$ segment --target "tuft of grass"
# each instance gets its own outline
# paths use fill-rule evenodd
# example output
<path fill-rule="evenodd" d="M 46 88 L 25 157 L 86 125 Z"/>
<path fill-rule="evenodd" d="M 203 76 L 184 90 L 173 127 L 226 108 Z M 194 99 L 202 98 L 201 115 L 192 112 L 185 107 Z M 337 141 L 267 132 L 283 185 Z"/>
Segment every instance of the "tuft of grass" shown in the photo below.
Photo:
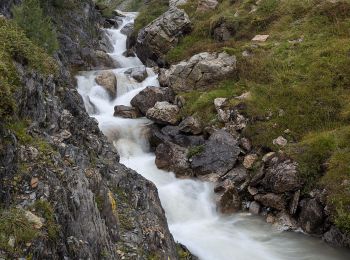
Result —
<path fill-rule="evenodd" d="M 196 146 L 189 148 L 187 155 L 187 158 L 192 158 L 193 156 L 201 154 L 204 150 L 204 145 L 198 145 L 200 146 Z"/>
<path fill-rule="evenodd" d="M 27 218 L 24 215 L 24 211 L 20 209 L 13 208 L 11 209 L 5 210 L 0 213 L 0 249 L 13 256 L 17 254 L 22 254 L 21 248 L 25 246 L 25 244 L 31 241 L 41 234 L 40 232 L 34 228 L 33 224 L 29 222 Z M 12 236 L 15 240 L 14 247 L 11 247 L 8 242 Z"/>

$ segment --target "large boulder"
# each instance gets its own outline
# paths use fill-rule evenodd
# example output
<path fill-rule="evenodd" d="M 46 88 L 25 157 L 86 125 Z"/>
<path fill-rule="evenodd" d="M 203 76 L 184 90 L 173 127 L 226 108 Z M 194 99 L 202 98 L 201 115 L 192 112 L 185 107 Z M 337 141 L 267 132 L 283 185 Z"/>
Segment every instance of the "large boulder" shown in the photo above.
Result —
<path fill-rule="evenodd" d="M 306 199 L 302 201 L 301 200 L 300 206 L 301 204 L 301 210 L 299 220 L 301 226 L 304 231 L 308 233 L 312 233 L 321 234 L 323 230 L 324 215 L 324 211 L 322 205 L 315 199 Z"/>
<path fill-rule="evenodd" d="M 164 101 L 172 102 L 175 99 L 174 94 L 171 89 L 167 88 L 165 88 L 153 87 L 149 86 L 136 95 L 131 101 L 131 105 L 139 109 L 142 114 L 146 115 L 147 111 L 154 106 L 157 102 Z"/>
<path fill-rule="evenodd" d="M 266 194 L 258 194 L 254 196 L 254 200 L 255 200 L 259 202 L 263 205 L 267 207 L 270 207 L 279 210 L 284 210 L 286 206 L 286 203 L 282 196 L 272 193 L 268 193 Z"/>
<path fill-rule="evenodd" d="M 203 136 L 201 135 L 195 135 L 197 136 L 191 135 L 183 134 L 178 126 L 173 126 L 169 125 L 164 127 L 160 129 L 158 126 L 154 125 L 151 128 L 151 135 L 150 142 L 153 147 L 155 147 L 162 143 L 167 142 L 171 142 L 181 146 L 189 148 L 190 147 L 194 147 L 199 146 L 204 144 L 205 140 Z"/>
<path fill-rule="evenodd" d="M 269 166 L 266 170 L 265 175 L 261 182 L 262 186 L 267 190 L 276 193 L 282 193 L 290 191 L 296 191 L 301 187 L 301 183 L 298 177 L 297 168 L 297 163 L 291 161 L 291 160 L 287 159 L 287 160 L 278 161 Z"/>
<path fill-rule="evenodd" d="M 180 176 L 191 175 L 190 164 L 187 157 L 188 149 L 182 147 L 178 145 L 168 142 L 159 145 L 155 152 L 156 157 L 155 162 L 159 169 L 163 169 L 169 171 L 173 171 L 175 174 Z"/>
<path fill-rule="evenodd" d="M 134 30 L 134 23 L 129 23 L 125 25 L 120 31 L 120 32 L 128 37 L 131 35 Z"/>
<path fill-rule="evenodd" d="M 133 78 L 138 82 L 142 82 L 148 75 L 147 71 L 145 66 L 139 66 L 141 67 L 137 67 L 131 68 L 125 71 L 124 74 L 128 75 Z"/>
<path fill-rule="evenodd" d="M 220 53 L 212 53 L 205 52 L 193 55 L 190 59 L 171 66 L 170 69 L 162 69 L 159 78 L 160 84 L 163 86 L 167 86 L 173 89 L 175 93 L 188 92 L 195 90 L 204 90 L 209 88 L 215 82 L 234 75 L 236 68 L 236 58 L 224 52 Z"/>
<path fill-rule="evenodd" d="M 192 157 L 191 167 L 194 171 L 196 175 L 204 175 L 214 173 L 220 175 L 225 174 L 234 167 L 241 149 L 239 147 L 238 142 L 234 139 L 232 135 L 223 130 L 218 130 L 212 134 L 208 140 L 205 144 L 202 152 Z"/>
<path fill-rule="evenodd" d="M 116 77 L 114 73 L 110 71 L 104 71 L 95 78 L 96 83 L 106 89 L 109 94 L 110 94 L 111 98 L 115 98 L 116 94 L 117 81 Z"/>
<path fill-rule="evenodd" d="M 154 107 L 149 109 L 146 114 L 146 117 L 150 119 L 159 124 L 163 124 L 168 125 L 166 124 L 175 125 L 179 120 L 179 108 L 175 105 L 171 104 L 166 101 L 162 101 L 164 102 L 157 102 L 154 106 Z"/>
<path fill-rule="evenodd" d="M 138 56 L 143 63 L 150 66 L 157 65 L 161 66 L 165 64 L 164 58 L 163 56 L 172 48 L 178 43 L 180 36 L 190 32 L 191 28 L 191 23 L 188 16 L 184 11 L 179 9 L 175 7 L 171 7 L 168 11 L 163 14 L 140 31 L 137 37 L 135 48 Z"/>

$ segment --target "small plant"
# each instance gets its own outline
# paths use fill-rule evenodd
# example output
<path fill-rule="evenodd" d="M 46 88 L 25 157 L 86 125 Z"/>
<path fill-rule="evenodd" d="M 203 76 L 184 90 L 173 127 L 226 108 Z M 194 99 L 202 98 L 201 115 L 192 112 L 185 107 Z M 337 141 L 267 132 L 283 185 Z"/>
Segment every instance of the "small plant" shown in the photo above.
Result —
<path fill-rule="evenodd" d="M 201 154 L 204 150 L 204 145 L 198 145 L 200 146 L 195 146 L 190 148 L 188 151 L 187 157 L 190 158 L 194 157 L 193 156 Z"/>

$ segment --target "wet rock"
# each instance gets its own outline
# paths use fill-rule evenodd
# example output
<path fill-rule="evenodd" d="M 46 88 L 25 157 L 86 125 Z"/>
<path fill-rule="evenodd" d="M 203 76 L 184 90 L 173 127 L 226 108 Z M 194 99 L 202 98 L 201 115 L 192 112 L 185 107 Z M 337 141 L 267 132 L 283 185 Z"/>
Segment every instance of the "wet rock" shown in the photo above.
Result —
<path fill-rule="evenodd" d="M 135 48 L 138 56 L 142 62 L 149 66 L 156 65 L 164 66 L 164 55 L 172 48 L 178 43 L 180 37 L 186 33 L 190 32 L 191 28 L 191 24 L 187 14 L 182 10 L 175 7 L 171 7 L 168 11 L 163 14 L 140 31 L 137 37 Z"/>
<path fill-rule="evenodd" d="M 197 175 L 204 175 L 214 173 L 221 175 L 225 174 L 232 169 L 238 157 L 240 150 L 238 143 L 230 134 L 222 130 L 218 130 L 211 135 L 208 141 L 204 144 L 203 152 L 199 154 L 192 157 L 191 167 Z"/>
<path fill-rule="evenodd" d="M 214 10 L 218 4 L 218 1 L 216 0 L 200 0 L 198 3 L 197 12 L 205 12 L 210 10 Z"/>
<path fill-rule="evenodd" d="M 128 37 L 133 33 L 134 29 L 134 23 L 129 23 L 125 25 L 120 31 L 120 32 Z"/>
<path fill-rule="evenodd" d="M 83 55 L 84 59 L 88 60 L 91 65 L 91 68 L 95 70 L 110 69 L 117 67 L 117 65 L 115 62 L 105 51 L 98 50 L 96 51 L 88 51 L 88 53 Z"/>
<path fill-rule="evenodd" d="M 108 18 L 106 20 L 105 18 L 104 27 L 105 28 L 118 28 L 119 25 L 118 24 L 119 20 L 118 22 L 118 19 Z"/>
<path fill-rule="evenodd" d="M 139 109 L 142 114 L 146 115 L 147 111 L 151 108 L 158 102 L 165 101 L 169 102 L 173 102 L 174 98 L 174 95 L 171 89 L 167 88 L 151 87 L 147 87 L 134 97 L 131 101 L 131 105 Z"/>
<path fill-rule="evenodd" d="M 169 87 L 173 89 L 175 93 L 188 92 L 195 90 L 204 90 L 209 88 L 214 83 L 219 80 L 223 80 L 227 77 L 234 75 L 236 68 L 236 58 L 225 53 L 213 53 L 203 52 L 193 56 L 188 60 L 182 61 L 179 63 L 171 66 L 169 70 L 162 69 L 159 77 L 160 85 Z"/>
<path fill-rule="evenodd" d="M 297 172 L 297 163 L 293 162 L 290 160 L 283 160 L 285 161 L 280 161 L 272 165 L 266 169 L 265 175 L 261 183 L 263 187 L 267 190 L 278 193 L 283 193 L 289 191 L 293 191 L 298 190 L 301 186 L 300 180 L 299 180 Z"/>
<path fill-rule="evenodd" d="M 260 213 L 261 207 L 259 203 L 255 201 L 252 201 L 249 205 L 249 211 L 251 214 L 258 215 Z"/>
<path fill-rule="evenodd" d="M 131 76 L 133 78 L 138 82 L 142 82 L 143 80 L 147 78 L 148 74 L 145 66 L 140 66 L 142 67 L 137 67 L 131 68 L 125 71 L 124 73 Z"/>
<path fill-rule="evenodd" d="M 158 102 L 151 108 L 147 111 L 146 116 L 148 118 L 159 124 L 167 124 L 176 125 L 179 120 L 179 108 L 175 105 L 173 105 L 166 101 L 162 101 L 164 102 Z"/>
<path fill-rule="evenodd" d="M 202 131 L 202 126 L 200 120 L 197 118 L 192 116 L 188 116 L 190 117 L 186 117 L 179 125 L 180 132 L 189 133 L 196 135 L 200 134 Z"/>
<path fill-rule="evenodd" d="M 186 175 L 190 176 L 191 172 L 190 165 L 187 157 L 188 149 L 182 147 L 178 145 L 168 142 L 161 144 L 157 146 L 155 153 L 156 157 L 155 162 L 158 168 L 166 170 L 171 171 L 180 176 L 186 176 Z"/>
<path fill-rule="evenodd" d="M 152 146 L 155 147 L 162 143 L 166 142 L 170 142 L 174 143 L 183 147 L 193 147 L 203 145 L 205 141 L 204 137 L 199 135 L 197 136 L 190 135 L 184 134 L 180 132 L 180 128 L 177 126 L 172 126 L 168 125 L 160 129 L 159 128 L 158 126 L 153 126 L 151 129 L 151 137 L 150 141 Z"/>
<path fill-rule="evenodd" d="M 243 166 L 247 169 L 251 169 L 258 158 L 259 157 L 255 154 L 249 154 L 244 157 Z"/>
<path fill-rule="evenodd" d="M 296 230 L 298 226 L 297 225 L 297 221 L 288 214 L 284 212 L 281 212 L 277 214 L 274 219 L 273 226 L 279 230 L 283 231 L 292 230 Z"/>
<path fill-rule="evenodd" d="M 218 211 L 224 214 L 231 214 L 236 212 L 240 210 L 241 206 L 241 199 L 239 195 L 237 190 L 232 182 L 228 180 L 226 180 L 222 185 L 222 190 L 219 195 L 218 193 L 217 196 L 217 207 Z"/>
<path fill-rule="evenodd" d="M 272 193 L 269 193 L 265 194 L 258 194 L 254 196 L 254 200 L 258 201 L 259 202 L 263 205 L 267 207 L 270 207 L 279 210 L 284 210 L 286 204 L 282 196 Z"/>
<path fill-rule="evenodd" d="M 95 79 L 96 83 L 106 89 L 109 94 L 110 94 L 111 98 L 114 98 L 116 95 L 117 80 L 115 75 L 113 72 L 109 71 L 105 71 L 98 75 Z"/>
<path fill-rule="evenodd" d="M 302 228 L 305 232 L 310 233 L 320 234 L 323 230 L 324 214 L 323 208 L 321 204 L 315 199 L 305 199 L 300 203 L 301 207 L 301 210 L 299 218 L 299 221 Z"/>
<path fill-rule="evenodd" d="M 334 226 L 332 226 L 328 231 L 324 233 L 322 239 L 328 243 L 329 243 L 335 246 L 340 247 L 350 248 L 350 235 L 342 232 L 336 227 Z"/>
<path fill-rule="evenodd" d="M 114 107 L 114 115 L 115 117 L 132 118 L 137 118 L 142 116 L 140 112 L 135 108 L 133 107 L 121 105 L 119 105 Z"/>

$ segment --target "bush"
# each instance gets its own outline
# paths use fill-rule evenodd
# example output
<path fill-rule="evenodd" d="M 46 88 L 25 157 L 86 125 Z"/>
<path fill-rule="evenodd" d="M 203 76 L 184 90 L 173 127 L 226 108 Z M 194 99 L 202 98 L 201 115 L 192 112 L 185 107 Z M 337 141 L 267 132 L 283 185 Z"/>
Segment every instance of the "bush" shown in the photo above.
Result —
<path fill-rule="evenodd" d="M 14 7 L 12 11 L 14 18 L 16 22 L 25 32 L 28 38 L 29 38 L 36 44 L 44 48 L 50 54 L 54 53 L 58 49 L 58 45 L 57 36 L 50 19 L 44 15 L 39 0 L 25 0 L 22 4 Z"/>

